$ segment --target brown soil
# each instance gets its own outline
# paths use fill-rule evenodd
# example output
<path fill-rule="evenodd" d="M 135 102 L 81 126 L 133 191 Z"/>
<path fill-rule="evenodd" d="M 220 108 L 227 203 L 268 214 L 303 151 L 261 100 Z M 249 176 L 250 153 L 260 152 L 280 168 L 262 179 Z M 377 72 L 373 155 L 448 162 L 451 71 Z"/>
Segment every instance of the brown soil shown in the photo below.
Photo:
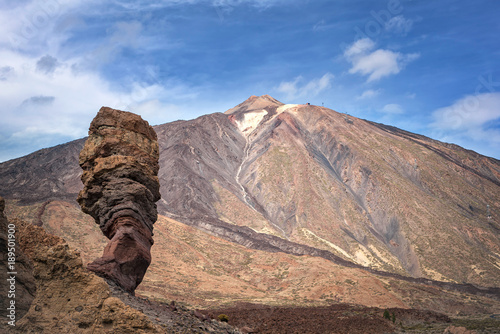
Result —
<path fill-rule="evenodd" d="M 348 304 L 338 304 L 322 307 L 276 307 L 245 303 L 231 307 L 199 311 L 216 320 L 222 313 L 229 318 L 229 325 L 234 326 L 244 333 L 274 334 L 291 333 L 309 334 L 318 333 L 324 334 L 343 333 L 368 333 L 372 334 L 383 333 L 422 333 L 431 334 L 454 333 L 481 333 L 496 334 L 500 333 L 500 315 L 494 315 L 471 318 L 452 319 L 444 314 L 426 310 L 394 308 L 383 309 L 372 307 L 365 307 Z M 384 319 L 384 313 L 387 309 L 389 319 Z"/>
<path fill-rule="evenodd" d="M 229 316 L 229 324 L 249 333 L 298 333 L 302 334 L 309 333 L 388 333 L 395 331 L 395 325 L 390 321 L 383 318 L 383 309 L 359 307 L 346 304 L 339 304 L 323 307 L 276 307 L 247 304 L 242 304 L 234 307 L 202 311 L 201 312 L 213 318 L 217 318 L 221 313 Z"/>

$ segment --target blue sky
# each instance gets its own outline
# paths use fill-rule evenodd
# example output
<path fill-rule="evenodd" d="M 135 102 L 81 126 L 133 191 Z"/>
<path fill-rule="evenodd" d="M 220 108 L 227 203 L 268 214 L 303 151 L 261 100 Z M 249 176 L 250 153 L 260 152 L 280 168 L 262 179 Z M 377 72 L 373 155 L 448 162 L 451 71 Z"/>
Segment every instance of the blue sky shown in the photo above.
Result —
<path fill-rule="evenodd" d="M 268 94 L 285 103 L 311 103 L 370 120 L 395 126 L 440 140 L 454 143 L 500 160 L 500 1 L 464 1 L 451 0 L 435 1 L 397 0 L 374 1 L 216 0 L 174 0 L 154 1 L 116 0 L 109 1 L 79 0 L 0 0 L 0 161 L 5 161 L 34 151 L 85 136 L 91 120 L 103 105 L 139 113 L 153 125 L 181 119 L 192 119 L 204 114 L 225 111 L 253 95 Z"/>

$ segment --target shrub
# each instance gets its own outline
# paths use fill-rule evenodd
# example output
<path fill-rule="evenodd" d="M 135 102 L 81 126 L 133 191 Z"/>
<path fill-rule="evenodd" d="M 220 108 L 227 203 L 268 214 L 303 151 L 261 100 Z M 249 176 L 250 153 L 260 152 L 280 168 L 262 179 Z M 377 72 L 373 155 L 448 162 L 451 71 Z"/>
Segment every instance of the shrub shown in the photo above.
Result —
<path fill-rule="evenodd" d="M 391 319 L 389 311 L 386 309 L 383 314 L 383 318 L 389 320 Z"/>
<path fill-rule="evenodd" d="M 229 320 L 229 317 L 228 316 L 224 314 L 220 314 L 218 317 L 218 319 L 222 322 L 226 322 L 226 324 Z"/>

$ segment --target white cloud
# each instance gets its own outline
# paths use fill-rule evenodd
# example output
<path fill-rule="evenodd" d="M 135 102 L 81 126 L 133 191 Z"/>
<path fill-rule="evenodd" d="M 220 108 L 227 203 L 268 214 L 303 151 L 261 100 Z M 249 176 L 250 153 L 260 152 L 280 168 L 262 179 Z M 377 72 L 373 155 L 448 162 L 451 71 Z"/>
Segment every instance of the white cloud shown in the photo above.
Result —
<path fill-rule="evenodd" d="M 385 29 L 390 32 L 392 32 L 403 35 L 404 36 L 412 29 L 414 21 L 410 19 L 406 19 L 403 15 L 399 15 L 392 18 L 388 21 L 387 21 L 385 25 Z"/>
<path fill-rule="evenodd" d="M 500 145 L 500 129 L 491 125 L 500 121 L 500 92 L 472 95 L 468 95 L 458 100 L 449 106 L 435 110 L 432 115 L 434 120 L 430 125 L 433 132 L 433 136 L 443 141 L 456 143 L 463 146 L 470 148 L 487 155 L 498 157 L 498 152 Z"/>
<path fill-rule="evenodd" d="M 10 66 L 2 66 L 4 67 L 0 67 L 0 81 L 9 79 L 9 78 L 15 74 L 14 68 Z"/>
<path fill-rule="evenodd" d="M 500 93 L 482 93 L 484 94 L 468 95 L 458 100 L 452 105 L 435 110 L 433 113 L 434 122 L 432 124 L 433 127 L 443 130 L 468 130 L 468 129 L 481 127 L 494 120 L 500 119 Z"/>
<path fill-rule="evenodd" d="M 344 53 L 345 58 L 353 65 L 349 71 L 352 74 L 358 73 L 367 76 L 367 82 L 377 81 L 384 77 L 397 74 L 410 62 L 418 58 L 419 54 L 416 53 L 406 54 L 383 49 L 378 49 L 371 52 L 375 46 L 375 44 L 369 37 L 355 41 Z"/>
<path fill-rule="evenodd" d="M 381 91 L 379 90 L 381 89 L 377 90 L 370 89 L 365 91 L 361 94 L 361 95 L 357 97 L 358 100 L 369 99 L 373 98 L 379 95 Z"/>
<path fill-rule="evenodd" d="M 398 104 L 388 104 L 384 106 L 381 111 L 384 113 L 391 114 L 400 114 L 404 113 L 404 111 L 402 107 Z"/>
<path fill-rule="evenodd" d="M 157 124 L 164 123 L 164 121 L 155 122 L 152 120 L 158 119 L 158 115 L 169 115 L 169 118 L 174 119 L 178 119 L 182 118 L 182 111 L 180 107 L 174 104 L 168 104 L 163 102 L 158 99 L 151 99 L 143 101 L 137 102 L 133 102 L 125 108 L 128 111 L 141 115 L 145 119 L 151 124 Z"/>
<path fill-rule="evenodd" d="M 141 65 L 137 65 L 138 69 L 131 69 L 129 77 L 125 72 L 118 78 L 107 79 L 99 73 L 104 65 L 114 60 L 126 48 L 141 49 L 151 41 L 144 33 L 142 23 L 133 20 L 116 22 L 110 15 L 110 21 L 102 25 L 109 27 L 104 38 L 83 38 L 76 49 L 65 46 L 71 38 L 77 38 L 73 31 L 87 28 L 80 16 L 96 14 L 111 8 L 110 3 L 105 4 L 92 0 L 27 0 L 6 6 L 0 4 L 0 99 L 1 105 L 0 139 L 2 143 L 0 161 L 28 153 L 40 148 L 55 145 L 65 141 L 85 136 L 90 122 L 102 105 L 132 111 L 142 115 L 152 124 L 158 124 L 184 117 L 175 103 L 183 103 L 182 99 L 189 101 L 197 95 L 199 90 L 172 79 L 160 80 Z M 183 5 L 186 1 L 167 1 L 167 5 Z"/>
<path fill-rule="evenodd" d="M 232 7 L 237 6 L 243 4 L 249 4 L 257 7 L 266 8 L 273 5 L 277 3 L 284 2 L 284 0 L 210 0 L 211 3 L 216 6 L 230 6 Z M 195 2 L 204 2 L 201 0 L 197 1 L 192 1 Z"/>
<path fill-rule="evenodd" d="M 67 38 L 62 32 L 58 31 L 57 27 L 62 17 L 82 4 L 84 0 L 48 0 L 44 1 L 36 0 L 31 1 L 23 1 L 20 5 L 7 8 L 3 8 L 0 12 L 0 23 L 0 47 L 5 47 L 15 50 L 22 50 L 31 52 L 44 50 L 47 53 L 53 53 L 58 46 L 58 40 Z"/>
<path fill-rule="evenodd" d="M 356 41 L 344 52 L 345 57 L 349 58 L 349 59 L 357 55 L 364 54 L 371 50 L 375 47 L 375 42 L 368 38 L 364 38 Z"/>
<path fill-rule="evenodd" d="M 331 82 L 334 78 L 334 75 L 330 73 L 327 73 L 320 78 L 313 79 L 307 83 L 303 83 L 304 79 L 301 75 L 292 81 L 286 82 L 282 82 L 276 90 L 287 95 L 287 98 L 291 99 L 301 97 L 313 97 L 317 95 L 323 91 L 331 87 Z"/>
<path fill-rule="evenodd" d="M 10 66 L 14 68 L 16 75 L 8 79 L 0 82 L 0 100 L 3 104 L 2 121 L 15 133 L 26 132 L 33 135 L 35 127 L 40 134 L 56 133 L 73 137 L 85 135 L 85 123 L 81 124 L 81 117 L 90 116 L 101 106 L 117 99 L 117 95 L 111 91 L 107 83 L 97 75 L 93 73 L 74 73 L 67 64 L 62 64 L 48 75 L 44 72 L 37 70 L 39 59 L 33 58 L 12 52 L 5 51 L 0 53 L 0 58 Z"/>
<path fill-rule="evenodd" d="M 0 51 L 0 68 L 7 73 L 0 82 L 0 100 L 2 104 L 2 120 L 0 130 L 5 151 L 13 150 L 16 146 L 29 146 L 29 151 L 25 152 L 26 147 L 17 152 L 28 153 L 43 146 L 34 145 L 54 145 L 60 143 L 52 140 L 70 140 L 85 136 L 91 120 L 102 105 L 135 112 L 141 115 L 152 124 L 158 124 L 173 120 L 181 114 L 175 104 L 162 102 L 167 99 L 172 102 L 196 96 L 196 90 L 176 82 L 168 82 L 163 85 L 151 84 L 133 83 L 130 89 L 123 91 L 117 91 L 112 88 L 109 82 L 93 71 L 86 70 L 74 71 L 72 65 L 81 62 L 81 59 L 74 59 L 63 62 L 55 58 L 50 63 L 57 63 L 58 67 L 52 68 L 49 73 L 40 70 L 40 58 L 27 56 L 11 51 Z M 2 160 L 12 158 L 4 153 L 0 156 Z"/>
<path fill-rule="evenodd" d="M 153 0 L 146 0 L 126 1 L 114 0 L 114 4 L 130 10 L 141 10 L 148 9 L 148 10 L 168 7 L 172 6 L 185 5 L 208 4 L 218 8 L 229 9 L 241 5 L 247 4 L 259 8 L 267 8 L 278 3 L 287 3 L 286 0 L 165 0 L 161 1 Z"/>
<path fill-rule="evenodd" d="M 372 53 L 359 58 L 353 62 L 353 67 L 349 71 L 349 73 L 360 73 L 364 75 L 369 75 L 368 82 L 372 81 L 377 80 L 385 76 L 392 74 L 397 74 L 400 70 L 398 64 L 398 54 L 388 50 L 379 49 Z"/>

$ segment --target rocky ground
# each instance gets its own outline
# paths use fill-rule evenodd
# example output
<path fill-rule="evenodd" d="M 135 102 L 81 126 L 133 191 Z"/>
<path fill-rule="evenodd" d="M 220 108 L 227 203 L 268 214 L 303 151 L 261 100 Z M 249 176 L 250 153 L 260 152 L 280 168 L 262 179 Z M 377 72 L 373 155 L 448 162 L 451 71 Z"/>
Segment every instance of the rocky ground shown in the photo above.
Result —
<path fill-rule="evenodd" d="M 342 303 L 319 307 L 276 307 L 243 303 L 230 307 L 220 307 L 207 310 L 197 310 L 181 303 L 156 301 L 152 298 L 146 298 L 131 295 L 112 283 L 106 281 L 83 268 L 80 254 L 66 244 L 64 240 L 47 233 L 41 228 L 15 220 L 19 245 L 23 252 L 33 263 L 33 277 L 36 281 L 36 294 L 26 315 L 18 320 L 16 328 L 21 333 L 220 333 L 228 334 L 249 333 L 465 333 L 500 333 L 500 317 L 494 317 L 451 319 L 447 316 L 435 312 L 392 308 L 387 309 L 391 319 L 383 319 L 384 309 Z M 228 323 L 219 321 L 220 314 L 228 316 Z"/>
<path fill-rule="evenodd" d="M 411 309 L 401 309 L 397 308 L 387 309 L 389 319 L 384 318 L 384 309 L 370 308 L 345 304 L 336 304 L 326 307 L 276 307 L 248 304 L 242 304 L 232 307 L 201 311 L 201 312 L 216 319 L 221 313 L 229 318 L 229 324 L 239 328 L 245 333 L 267 333 L 271 334 L 292 333 L 302 334 L 311 333 L 399 333 L 460 333 L 464 334 L 481 333 L 500 333 L 500 319 L 495 317 L 472 319 L 451 319 L 445 315 L 430 311 Z"/>
<path fill-rule="evenodd" d="M 81 141 L 33 153 L 27 157 L 0 164 L 0 192 L 16 205 L 7 214 L 16 228 L 16 241 L 20 248 L 16 255 L 19 269 L 26 269 L 17 278 L 27 289 L 20 291 L 17 331 L 24 333 L 441 333 L 500 333 L 500 290 L 499 285 L 500 253 L 498 217 L 500 162 L 451 145 L 314 106 L 283 105 L 269 96 L 253 97 L 225 115 L 215 114 L 156 127 L 160 145 L 153 148 L 155 158 L 161 153 L 159 174 L 162 192 L 157 208 L 163 214 L 155 225 L 155 244 L 151 264 L 136 297 L 132 294 L 150 262 L 149 250 L 152 240 L 147 244 L 141 273 L 127 291 L 101 277 L 114 277 L 116 282 L 127 289 L 116 276 L 90 273 L 86 264 L 100 255 L 107 240 L 79 209 L 74 210 L 74 199 L 79 189 L 76 153 L 80 152 Z M 100 167 L 82 179 L 96 181 L 83 211 L 95 214 L 106 237 L 115 238 L 108 230 L 102 208 L 92 212 L 94 196 L 113 193 L 109 202 L 131 208 L 129 203 L 122 203 L 122 176 L 129 175 L 127 184 L 133 184 L 144 166 L 134 162 L 138 155 L 132 152 L 130 159 L 137 168 L 132 174 L 120 169 L 121 163 L 110 158 L 100 165 L 89 161 L 89 167 Z M 150 219 L 144 222 L 149 234 L 157 213 L 153 204 L 159 197 L 155 168 L 146 180 L 157 196 L 147 196 L 144 213 Z M 99 187 L 110 185 L 109 179 L 94 179 L 111 166 L 116 167 L 116 184 L 108 190 Z M 108 158 L 108 146 L 101 151 L 87 150 L 95 159 Z M 120 135 L 119 143 L 124 138 L 143 144 L 136 136 Z M 142 189 L 129 202 L 143 202 Z M 6 245 L 7 235 L 0 233 L 0 244 Z M 138 269 L 137 265 L 128 267 L 127 276 Z M 9 222 L 1 216 L 2 231 Z M 116 207 L 103 202 L 103 208 Z M 135 193 L 136 187 L 125 193 Z"/>
<path fill-rule="evenodd" d="M 175 302 L 165 303 L 130 295 L 119 287 L 108 281 L 110 285 L 113 296 L 118 298 L 127 305 L 145 314 L 156 325 L 170 333 L 236 333 L 283 334 L 365 333 L 375 334 L 380 333 L 442 333 L 459 334 L 500 333 L 500 315 L 478 318 L 452 318 L 440 313 L 424 310 L 394 308 L 384 309 L 340 303 L 322 307 L 288 307 L 243 303 L 224 308 L 197 310 Z M 228 322 L 221 322 L 220 317 L 226 315 Z M 387 309 L 388 319 L 384 318 L 384 313 Z"/>
<path fill-rule="evenodd" d="M 195 311 L 174 303 L 164 304 L 131 295 L 114 283 L 107 281 L 84 268 L 80 253 L 68 246 L 65 240 L 47 233 L 42 228 L 16 220 L 16 237 L 19 247 L 16 254 L 18 258 L 26 257 L 30 270 L 16 276 L 16 300 L 17 314 L 15 327 L 8 326 L 5 320 L 0 321 L 0 333 L 14 332 L 23 333 L 49 334 L 64 333 L 207 333 L 236 334 L 241 333 L 226 323 L 210 319 Z M 5 230 L 9 222 L 5 219 L 0 219 L 0 230 Z M 36 294 L 32 288 L 26 291 L 20 288 L 36 283 Z M 0 196 L 0 218 L 4 218 L 3 213 L 3 200 Z M 0 244 L 4 244 L 6 239 L 4 235 L 0 235 Z M 2 319 L 7 319 L 2 310 Z M 1 294 L 6 295 L 5 291 Z"/>
<path fill-rule="evenodd" d="M 174 301 L 169 304 L 159 302 L 145 298 L 134 296 L 128 293 L 111 281 L 108 281 L 113 296 L 118 298 L 125 304 L 145 314 L 154 324 L 159 326 L 168 333 L 218 333 L 237 334 L 242 332 L 227 323 L 219 321 L 216 317 L 210 317 L 203 314 L 198 311 L 189 308 L 184 305 L 178 304 Z"/>

